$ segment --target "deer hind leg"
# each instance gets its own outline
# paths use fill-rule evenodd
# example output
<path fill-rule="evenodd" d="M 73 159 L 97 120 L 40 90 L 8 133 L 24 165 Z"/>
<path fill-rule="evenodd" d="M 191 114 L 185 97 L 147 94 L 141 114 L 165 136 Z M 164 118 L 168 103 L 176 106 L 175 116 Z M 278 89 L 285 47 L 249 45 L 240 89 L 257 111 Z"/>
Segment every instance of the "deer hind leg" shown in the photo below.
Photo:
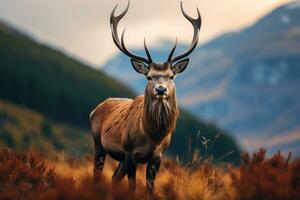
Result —
<path fill-rule="evenodd" d="M 154 190 L 154 182 L 160 166 L 161 161 L 161 157 L 156 157 L 152 159 L 148 162 L 146 169 L 146 185 L 147 199 L 152 199 L 153 194 Z"/>
<path fill-rule="evenodd" d="M 115 185 L 115 183 L 119 183 L 125 176 L 126 175 L 126 171 L 125 164 L 121 162 L 120 162 L 112 177 L 112 181 Z"/>
<path fill-rule="evenodd" d="M 106 155 L 106 153 L 103 148 L 101 142 L 100 137 L 98 135 L 94 135 L 94 147 L 95 151 L 94 164 L 94 183 L 97 183 L 99 180 L 101 178 L 104 164 Z"/>

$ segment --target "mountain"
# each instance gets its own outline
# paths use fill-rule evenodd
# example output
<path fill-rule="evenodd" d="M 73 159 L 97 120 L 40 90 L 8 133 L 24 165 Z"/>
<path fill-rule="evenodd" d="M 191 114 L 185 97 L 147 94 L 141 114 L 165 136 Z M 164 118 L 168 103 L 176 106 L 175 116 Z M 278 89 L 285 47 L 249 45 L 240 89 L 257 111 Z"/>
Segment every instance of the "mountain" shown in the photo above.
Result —
<path fill-rule="evenodd" d="M 180 104 L 199 118 L 211 121 L 228 131 L 238 138 L 240 144 L 244 145 L 244 140 L 247 140 L 248 148 L 254 149 L 261 145 L 270 149 L 270 153 L 278 149 L 285 150 L 293 148 L 294 153 L 300 154 L 299 146 L 300 142 L 300 95 L 299 91 L 300 83 L 300 5 L 299 0 L 279 7 L 265 16 L 252 25 L 242 30 L 235 32 L 226 33 L 197 48 L 190 57 L 191 62 L 186 71 L 178 76 L 175 81 Z M 136 91 L 143 92 L 141 85 L 145 85 L 145 80 L 132 78 L 135 74 L 131 67 L 129 62 L 124 60 L 124 56 L 120 54 L 108 61 L 103 70 L 123 82 Z M 162 44 L 162 47 L 151 49 L 151 52 L 161 53 L 159 59 L 167 57 L 170 45 Z M 126 73 L 116 73 L 121 64 Z M 282 135 L 292 139 L 282 139 Z M 143 49 L 134 50 L 141 53 Z M 274 140 L 278 142 L 269 142 Z"/>
<path fill-rule="evenodd" d="M 88 116 L 92 108 L 109 96 L 132 97 L 133 92 L 120 83 L 104 74 L 93 69 L 63 54 L 20 34 L 17 34 L 13 31 L 8 32 L 0 26 L 0 52 L 1 56 L 0 61 L 1 65 L 0 70 L 1 77 L 0 82 L 0 89 L 1 91 L 0 98 L 6 99 L 22 105 L 30 107 L 51 117 L 57 120 L 76 124 L 82 126 L 88 126 Z"/>
<path fill-rule="evenodd" d="M 59 51 L 37 42 L 30 37 L 4 23 L 0 23 L 0 103 L 0 116 L 0 138 L 4 145 L 19 149 L 37 147 L 43 151 L 51 144 L 69 153 L 73 148 L 82 154 L 87 152 L 81 146 L 90 143 L 91 136 L 86 134 L 89 132 L 89 112 L 99 103 L 109 97 L 135 97 L 134 93 L 123 84 L 101 72 L 81 63 Z M 181 111 L 181 115 L 168 154 L 173 156 L 188 159 L 194 150 L 207 151 L 200 141 L 204 139 L 213 141 L 214 147 L 207 153 L 218 159 L 228 152 L 235 151 L 223 160 L 228 161 L 236 161 L 239 157 L 239 148 L 234 139 L 225 132 L 212 124 L 205 123 L 185 111 Z M 214 136 L 222 132 L 219 138 Z M 199 130 L 201 134 L 196 134 Z"/>

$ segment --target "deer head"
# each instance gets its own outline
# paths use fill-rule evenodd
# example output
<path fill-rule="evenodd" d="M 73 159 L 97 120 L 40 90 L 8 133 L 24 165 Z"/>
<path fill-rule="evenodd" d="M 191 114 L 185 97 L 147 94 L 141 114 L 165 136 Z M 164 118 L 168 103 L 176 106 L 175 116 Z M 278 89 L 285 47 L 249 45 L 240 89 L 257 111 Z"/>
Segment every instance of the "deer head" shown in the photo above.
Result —
<path fill-rule="evenodd" d="M 111 28 L 113 41 L 119 49 L 121 51 L 125 54 L 131 58 L 131 62 L 133 67 L 135 71 L 142 74 L 146 77 L 148 81 L 146 89 L 146 93 L 154 99 L 166 99 L 171 96 L 173 96 L 175 92 L 175 88 L 173 80 L 175 76 L 185 70 L 189 62 L 189 58 L 185 58 L 195 49 L 198 41 L 198 37 L 201 25 L 201 16 L 197 7 L 197 11 L 198 17 L 195 19 L 186 14 L 184 10 L 181 1 L 181 10 L 185 18 L 192 24 L 194 31 L 193 38 L 189 48 L 183 53 L 174 57 L 173 55 L 176 48 L 177 38 L 166 62 L 158 64 L 154 63 L 148 50 L 144 38 L 144 46 L 147 58 L 136 55 L 130 52 L 126 47 L 124 43 L 124 39 L 125 27 L 121 36 L 121 41 L 118 35 L 117 28 L 119 21 L 124 17 L 128 10 L 130 2 L 128 0 L 128 4 L 125 10 L 118 16 L 114 15 L 116 9 L 118 5 L 116 5 L 111 14 L 110 21 Z"/>

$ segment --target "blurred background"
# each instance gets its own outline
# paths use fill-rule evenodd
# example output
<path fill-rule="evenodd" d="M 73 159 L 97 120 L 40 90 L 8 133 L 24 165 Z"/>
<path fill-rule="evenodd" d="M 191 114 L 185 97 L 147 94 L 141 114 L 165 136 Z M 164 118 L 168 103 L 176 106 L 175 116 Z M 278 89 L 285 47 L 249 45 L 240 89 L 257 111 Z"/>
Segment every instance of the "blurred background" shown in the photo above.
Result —
<path fill-rule="evenodd" d="M 269 154 L 281 150 L 285 152 L 292 150 L 294 154 L 300 155 L 300 131 L 300 1 L 280 0 L 210 0 L 184 0 L 183 5 L 187 13 L 195 17 L 198 6 L 203 22 L 201 27 L 199 44 L 190 57 L 191 63 L 185 72 L 176 77 L 177 94 L 181 110 L 181 116 L 168 154 L 183 160 L 188 160 L 198 155 L 206 157 L 211 156 L 218 160 L 237 162 L 240 151 L 253 151 L 260 147 L 267 147 Z M 98 103 L 108 97 L 132 97 L 143 93 L 146 82 L 144 77 L 138 74 L 133 70 L 127 57 L 121 54 L 112 41 L 109 23 L 110 11 L 118 4 L 117 14 L 124 10 L 128 1 L 106 0 L 51 0 L 0 0 L 0 145 L 20 150 L 31 148 L 36 148 L 45 153 L 58 150 L 74 155 L 92 154 L 92 145 L 89 133 L 88 114 Z M 119 33 L 126 27 L 125 41 L 127 46 L 135 53 L 144 55 L 143 38 L 146 37 L 148 46 L 156 62 L 164 62 L 177 36 L 179 44 L 175 54 L 185 50 L 192 38 L 193 30 L 190 24 L 182 15 L 180 9 L 180 1 L 171 0 L 161 1 L 131 0 L 130 10 L 119 25 Z"/>

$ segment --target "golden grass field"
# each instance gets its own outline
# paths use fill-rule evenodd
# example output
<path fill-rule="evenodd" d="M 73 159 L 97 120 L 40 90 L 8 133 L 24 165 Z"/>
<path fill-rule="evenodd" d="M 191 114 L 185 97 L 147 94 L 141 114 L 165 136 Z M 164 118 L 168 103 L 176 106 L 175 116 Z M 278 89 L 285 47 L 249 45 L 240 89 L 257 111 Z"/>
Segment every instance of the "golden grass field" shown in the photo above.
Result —
<path fill-rule="evenodd" d="M 156 183 L 156 194 L 159 199 L 201 199 L 205 200 L 208 199 L 212 200 L 219 199 L 234 199 L 234 192 L 231 186 L 231 179 L 229 174 L 224 171 L 222 167 L 214 167 L 204 164 L 206 166 L 194 171 L 179 165 L 175 162 L 171 160 L 167 160 L 163 162 L 162 167 L 157 176 Z M 80 186 L 84 179 L 88 177 L 92 177 L 93 166 L 91 161 L 84 162 L 75 164 L 76 163 L 71 164 L 67 162 L 63 161 L 56 162 L 54 163 L 50 161 L 50 164 L 59 175 L 66 178 L 70 178 L 74 179 L 76 185 Z M 113 186 L 109 183 L 114 170 L 117 166 L 115 162 L 111 160 L 107 160 L 104 169 L 103 178 L 108 182 L 113 192 Z M 141 191 L 145 190 L 145 166 L 140 166 L 138 170 L 137 179 L 138 190 Z M 127 181 L 125 177 L 121 184 L 122 187 L 127 188 Z"/>
<path fill-rule="evenodd" d="M 165 200 L 179 200 L 183 199 L 192 200 L 237 200 L 268 199 L 272 200 L 299 199 L 300 189 L 300 159 L 292 159 L 290 154 L 285 158 L 279 153 L 269 158 L 266 158 L 264 148 L 252 155 L 246 154 L 242 155 L 243 163 L 239 166 L 232 166 L 228 164 L 221 164 L 217 165 L 211 164 L 208 160 L 195 164 L 183 165 L 170 159 L 164 159 L 156 180 L 156 189 L 154 199 Z M 23 153 L 17 153 L 8 149 L 2 149 L 0 153 L 0 199 L 97 199 L 118 200 L 127 199 L 127 182 L 126 177 L 118 186 L 113 186 L 110 181 L 113 171 L 116 167 L 116 163 L 108 159 L 105 164 L 103 176 L 97 185 L 93 185 L 92 176 L 93 166 L 91 157 L 86 157 L 80 160 L 72 159 L 61 153 L 52 156 L 44 157 L 36 152 L 30 151 Z M 138 170 L 136 199 L 145 199 L 145 168 L 141 165 Z"/>

